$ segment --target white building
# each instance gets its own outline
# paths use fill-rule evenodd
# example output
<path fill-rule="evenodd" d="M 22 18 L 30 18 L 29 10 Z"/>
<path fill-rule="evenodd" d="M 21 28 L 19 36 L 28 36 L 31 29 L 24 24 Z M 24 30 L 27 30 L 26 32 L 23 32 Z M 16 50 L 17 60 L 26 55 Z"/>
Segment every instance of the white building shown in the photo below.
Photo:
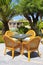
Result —
<path fill-rule="evenodd" d="M 23 25 L 23 23 L 21 22 L 16 21 L 12 20 L 11 19 L 8 23 L 9 29 L 13 31 L 16 30 L 18 30 L 16 29 Z"/>

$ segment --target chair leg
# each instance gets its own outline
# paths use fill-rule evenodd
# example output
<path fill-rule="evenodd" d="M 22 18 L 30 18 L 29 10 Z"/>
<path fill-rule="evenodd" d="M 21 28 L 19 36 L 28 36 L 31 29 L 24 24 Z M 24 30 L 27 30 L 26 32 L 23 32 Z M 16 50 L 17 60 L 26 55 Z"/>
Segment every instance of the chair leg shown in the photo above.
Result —
<path fill-rule="evenodd" d="M 4 49 L 4 55 L 6 55 L 6 46 Z"/>
<path fill-rule="evenodd" d="M 20 55 L 21 53 L 21 46 L 20 48 Z"/>
<path fill-rule="evenodd" d="M 12 50 L 12 58 L 14 58 L 14 50 Z"/>
<path fill-rule="evenodd" d="M 38 52 L 39 58 L 41 54 L 40 53 L 38 49 Z"/>
<path fill-rule="evenodd" d="M 21 53 L 23 56 L 24 50 L 22 45 L 22 51 Z"/>
<path fill-rule="evenodd" d="M 23 45 L 20 50 L 21 55 L 23 55 L 24 50 L 23 47 Z"/>
<path fill-rule="evenodd" d="M 30 61 L 30 51 L 28 51 L 28 61 Z"/>

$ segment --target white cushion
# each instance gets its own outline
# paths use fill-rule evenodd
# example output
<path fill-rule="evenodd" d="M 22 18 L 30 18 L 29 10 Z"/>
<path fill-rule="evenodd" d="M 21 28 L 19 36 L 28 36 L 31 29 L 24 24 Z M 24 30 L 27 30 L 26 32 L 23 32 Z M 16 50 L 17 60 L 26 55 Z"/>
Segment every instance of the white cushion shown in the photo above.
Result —
<path fill-rule="evenodd" d="M 22 40 L 24 41 L 29 41 L 31 39 L 28 37 L 24 39 Z"/>

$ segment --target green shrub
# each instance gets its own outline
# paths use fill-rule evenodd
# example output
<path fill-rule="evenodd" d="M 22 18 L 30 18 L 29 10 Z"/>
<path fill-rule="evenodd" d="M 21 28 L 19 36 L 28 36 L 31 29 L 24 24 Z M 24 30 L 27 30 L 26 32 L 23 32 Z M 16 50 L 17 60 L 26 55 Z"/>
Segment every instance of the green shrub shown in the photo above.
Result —
<path fill-rule="evenodd" d="M 40 31 L 43 27 L 43 22 L 38 21 L 37 25 Z"/>
<path fill-rule="evenodd" d="M 18 28 L 18 33 L 22 33 L 20 34 L 24 33 L 23 34 L 27 32 L 28 30 L 29 29 L 24 27 L 24 26 L 20 26 L 22 27 Z"/>
<path fill-rule="evenodd" d="M 0 43 L 3 43 L 4 42 L 2 32 L 2 30 L 0 30 Z"/>
<path fill-rule="evenodd" d="M 2 35 L 0 35 L 0 43 L 3 43 L 4 41 Z"/>
<path fill-rule="evenodd" d="M 29 25 L 30 25 L 29 22 L 23 22 L 24 26 Z"/>
<path fill-rule="evenodd" d="M 39 25 L 40 30 L 42 27 L 43 29 L 43 23 L 42 21 Z"/>
<path fill-rule="evenodd" d="M 1 22 L 0 22 L 0 29 L 1 31 L 3 27 L 3 23 Z"/>

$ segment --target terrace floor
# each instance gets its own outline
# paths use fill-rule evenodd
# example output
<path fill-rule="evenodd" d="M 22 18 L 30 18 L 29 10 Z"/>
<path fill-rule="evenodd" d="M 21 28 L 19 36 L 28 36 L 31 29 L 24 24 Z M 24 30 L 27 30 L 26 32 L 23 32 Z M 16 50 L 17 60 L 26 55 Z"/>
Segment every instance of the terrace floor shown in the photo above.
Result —
<path fill-rule="evenodd" d="M 35 53 L 31 53 L 31 58 L 29 62 L 28 60 L 26 52 L 25 55 L 21 56 L 23 55 L 20 55 L 20 53 L 16 51 L 15 54 L 15 56 L 13 60 L 11 54 L 11 53 L 12 52 L 7 50 L 7 54 L 5 55 L 3 54 L 4 48 L 5 45 L 2 43 L 0 45 L 0 65 L 43 65 L 43 45 L 41 43 L 39 46 L 39 50 L 41 54 L 41 57 L 39 57 L 37 53 L 33 52 Z"/>

